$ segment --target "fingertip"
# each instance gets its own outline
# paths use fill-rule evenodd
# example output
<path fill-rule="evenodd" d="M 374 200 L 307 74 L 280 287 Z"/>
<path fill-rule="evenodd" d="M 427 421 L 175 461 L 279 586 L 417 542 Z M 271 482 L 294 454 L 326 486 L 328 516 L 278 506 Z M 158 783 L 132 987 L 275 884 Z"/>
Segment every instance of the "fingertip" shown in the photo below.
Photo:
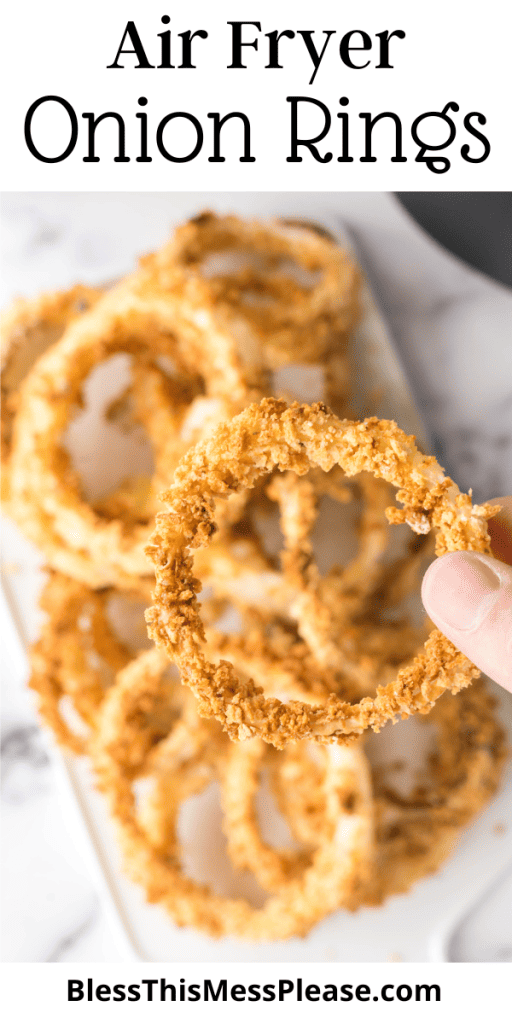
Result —
<path fill-rule="evenodd" d="M 428 615 L 439 629 L 480 668 L 507 689 L 512 689 L 512 569 L 491 556 L 475 552 L 453 552 L 438 559 L 427 569 L 422 586 L 422 598 Z"/>

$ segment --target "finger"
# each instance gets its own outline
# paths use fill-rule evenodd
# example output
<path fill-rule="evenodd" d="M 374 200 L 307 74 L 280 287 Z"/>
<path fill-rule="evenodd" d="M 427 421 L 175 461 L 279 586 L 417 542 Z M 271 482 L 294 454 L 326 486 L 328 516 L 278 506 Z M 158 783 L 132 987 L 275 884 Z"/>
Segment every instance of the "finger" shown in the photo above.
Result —
<path fill-rule="evenodd" d="M 423 580 L 422 597 L 427 613 L 440 630 L 481 669 L 497 682 L 512 692 L 512 567 L 487 555 L 473 552 L 454 552 L 436 559 L 428 569 Z"/>
<path fill-rule="evenodd" d="M 491 503 L 502 506 L 501 512 L 488 522 L 488 526 L 493 552 L 497 558 L 512 565 L 512 496 L 494 499 Z"/>

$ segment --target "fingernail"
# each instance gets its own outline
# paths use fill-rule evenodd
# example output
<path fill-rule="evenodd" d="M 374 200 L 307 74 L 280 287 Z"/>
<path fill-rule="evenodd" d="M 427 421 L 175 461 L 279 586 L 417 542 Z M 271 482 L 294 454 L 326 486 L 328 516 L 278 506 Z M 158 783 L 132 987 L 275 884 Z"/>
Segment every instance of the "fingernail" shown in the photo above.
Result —
<path fill-rule="evenodd" d="M 500 589 L 500 578 L 484 556 L 471 552 L 455 552 L 441 557 L 431 565 L 424 579 L 422 596 L 427 611 L 442 628 L 442 624 L 452 629 L 463 631 L 470 631 L 478 628 L 488 615 L 498 598 Z"/>

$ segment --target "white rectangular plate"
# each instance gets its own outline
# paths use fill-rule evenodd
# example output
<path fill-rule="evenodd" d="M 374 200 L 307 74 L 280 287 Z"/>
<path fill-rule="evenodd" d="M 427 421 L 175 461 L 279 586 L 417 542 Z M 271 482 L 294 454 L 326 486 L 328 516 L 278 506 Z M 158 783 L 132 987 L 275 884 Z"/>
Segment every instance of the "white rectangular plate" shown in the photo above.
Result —
<path fill-rule="evenodd" d="M 100 796 L 95 792 L 88 764 L 54 751 L 70 826 L 78 830 L 80 843 L 89 850 L 92 876 L 119 938 L 120 948 L 127 959 L 156 962 L 213 962 L 262 961 L 313 962 L 317 961 L 370 962 L 391 960 L 420 961 L 447 959 L 455 930 L 512 862 L 512 776 L 509 767 L 499 794 L 464 836 L 454 855 L 437 875 L 418 884 L 409 895 L 392 899 L 380 909 L 365 909 L 353 915 L 341 911 L 321 923 L 307 938 L 268 944 L 248 944 L 230 939 L 212 940 L 192 930 L 176 928 L 160 908 L 146 904 L 141 892 L 122 875 L 112 827 Z M 355 392 L 354 408 L 358 415 L 372 414 L 397 420 L 407 432 L 414 433 L 425 446 L 426 436 L 407 382 L 384 323 L 366 284 L 363 292 L 364 316 L 354 339 L 353 374 Z M 26 572 L 21 586 L 14 574 L 6 579 L 3 624 L 12 658 L 27 665 L 21 637 L 33 637 L 37 619 L 36 596 L 40 581 L 37 559 L 11 525 L 6 526 L 10 561 L 33 562 L 28 589 Z M 502 717 L 512 737 L 512 698 L 499 691 Z M 351 248 L 347 238 L 340 238 L 341 244 Z"/>

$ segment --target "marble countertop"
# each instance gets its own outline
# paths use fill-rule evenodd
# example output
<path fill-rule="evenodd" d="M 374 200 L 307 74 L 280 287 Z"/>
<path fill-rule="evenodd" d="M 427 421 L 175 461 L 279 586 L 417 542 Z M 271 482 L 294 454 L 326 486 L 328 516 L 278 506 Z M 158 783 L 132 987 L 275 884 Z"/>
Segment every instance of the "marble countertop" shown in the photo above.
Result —
<path fill-rule="evenodd" d="M 464 489 L 472 486 L 477 500 L 512 493 L 512 292 L 457 261 L 423 233 L 391 195 L 364 193 L 282 194 L 136 193 L 10 193 L 2 198 L 3 276 L 0 297 L 2 304 L 17 294 L 30 295 L 41 290 L 62 287 L 78 280 L 94 283 L 109 280 L 129 269 L 136 257 L 161 243 L 173 223 L 205 208 L 249 214 L 339 218 L 351 234 L 377 300 L 386 319 L 438 458 Z M 29 697 L 16 671 L 4 672 L 2 746 L 3 879 L 3 961 L 57 962 L 115 961 L 123 959 L 118 940 L 92 884 L 82 852 L 66 822 L 53 767 Z M 453 959 L 487 959 L 512 960 L 512 936 L 498 920 L 500 909 L 511 897 L 511 884 L 506 882 L 488 913 L 468 938 L 461 937 Z"/>

